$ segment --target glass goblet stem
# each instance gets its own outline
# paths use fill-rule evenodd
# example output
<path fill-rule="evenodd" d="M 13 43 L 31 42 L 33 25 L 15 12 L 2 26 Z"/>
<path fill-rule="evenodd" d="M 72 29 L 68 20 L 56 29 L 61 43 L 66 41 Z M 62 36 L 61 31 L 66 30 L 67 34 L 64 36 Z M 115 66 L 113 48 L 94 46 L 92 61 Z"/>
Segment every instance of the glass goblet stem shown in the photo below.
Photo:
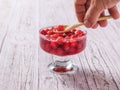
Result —
<path fill-rule="evenodd" d="M 49 70 L 55 73 L 64 74 L 71 74 L 76 72 L 78 68 L 76 65 L 72 64 L 71 59 L 73 58 L 70 56 L 61 57 L 59 56 L 54 56 L 53 54 L 53 58 L 54 62 L 48 65 Z"/>

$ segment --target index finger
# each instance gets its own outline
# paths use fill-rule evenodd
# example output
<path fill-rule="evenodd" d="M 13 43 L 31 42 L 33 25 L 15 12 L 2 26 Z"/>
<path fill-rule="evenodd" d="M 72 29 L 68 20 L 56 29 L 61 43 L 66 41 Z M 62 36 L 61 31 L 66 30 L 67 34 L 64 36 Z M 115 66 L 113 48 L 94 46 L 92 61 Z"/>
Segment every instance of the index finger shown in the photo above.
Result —
<path fill-rule="evenodd" d="M 82 22 L 84 19 L 85 14 L 86 10 L 85 3 L 86 5 L 86 0 L 75 0 L 75 9 L 76 15 L 79 21 Z"/>

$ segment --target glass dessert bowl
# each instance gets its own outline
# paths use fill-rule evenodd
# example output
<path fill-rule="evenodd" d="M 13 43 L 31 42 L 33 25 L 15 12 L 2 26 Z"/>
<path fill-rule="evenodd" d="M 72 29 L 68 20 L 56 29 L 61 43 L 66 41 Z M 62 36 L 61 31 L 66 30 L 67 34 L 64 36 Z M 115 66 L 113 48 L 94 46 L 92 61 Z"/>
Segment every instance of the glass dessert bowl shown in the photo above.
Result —
<path fill-rule="evenodd" d="M 55 33 L 54 30 L 60 31 L 64 29 L 64 26 L 63 25 L 59 25 L 57 26 L 48 27 L 41 29 L 40 28 L 39 34 L 40 38 L 39 36 L 40 42 L 40 47 L 46 52 L 53 55 L 54 62 L 52 62 L 52 63 L 48 65 L 48 69 L 52 72 L 60 74 L 74 74 L 78 69 L 78 67 L 71 62 L 71 56 L 72 58 L 74 54 L 75 55 L 81 52 L 85 49 L 86 45 L 86 31 L 85 31 L 78 29 L 74 29 L 68 32 L 62 33 Z"/>

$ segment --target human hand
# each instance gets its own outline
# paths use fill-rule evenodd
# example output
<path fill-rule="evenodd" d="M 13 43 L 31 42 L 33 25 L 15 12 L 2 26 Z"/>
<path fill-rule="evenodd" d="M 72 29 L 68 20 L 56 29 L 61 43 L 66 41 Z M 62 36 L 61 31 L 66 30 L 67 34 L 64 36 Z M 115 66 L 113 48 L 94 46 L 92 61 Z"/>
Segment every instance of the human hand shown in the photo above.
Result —
<path fill-rule="evenodd" d="M 107 20 L 97 22 L 98 18 L 102 16 L 105 16 L 104 13 L 107 8 L 109 13 L 114 19 L 120 18 L 119 17 L 119 13 L 117 9 L 116 5 L 120 0 L 75 0 L 75 9 L 77 17 L 80 22 L 84 22 L 85 26 L 89 28 L 91 27 L 93 28 L 97 28 L 98 25 L 102 26 L 100 27 L 105 27 L 107 24 Z"/>

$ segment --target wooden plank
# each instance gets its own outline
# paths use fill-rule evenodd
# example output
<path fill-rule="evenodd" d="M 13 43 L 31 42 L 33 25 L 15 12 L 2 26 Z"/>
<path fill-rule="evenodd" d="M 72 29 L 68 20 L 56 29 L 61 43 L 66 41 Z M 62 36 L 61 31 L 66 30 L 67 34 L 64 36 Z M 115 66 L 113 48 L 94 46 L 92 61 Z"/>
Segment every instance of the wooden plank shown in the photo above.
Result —
<path fill-rule="evenodd" d="M 38 1 L 36 0 L 34 0 L 34 4 L 32 0 L 25 0 L 27 1 L 21 0 L 11 0 L 13 1 L 6 0 L 2 0 L 2 4 L 1 2 L 3 8 L 1 8 L 2 14 L 5 14 L 5 16 L 0 16 L 2 19 L 1 24 L 2 24 L 0 28 L 1 28 L 0 33 L 1 31 L 0 42 L 1 47 L 0 58 L 0 89 L 3 90 L 37 90 L 38 88 L 38 36 L 38 12 Z M 4 9 L 4 7 L 6 8 L 8 9 Z"/>

